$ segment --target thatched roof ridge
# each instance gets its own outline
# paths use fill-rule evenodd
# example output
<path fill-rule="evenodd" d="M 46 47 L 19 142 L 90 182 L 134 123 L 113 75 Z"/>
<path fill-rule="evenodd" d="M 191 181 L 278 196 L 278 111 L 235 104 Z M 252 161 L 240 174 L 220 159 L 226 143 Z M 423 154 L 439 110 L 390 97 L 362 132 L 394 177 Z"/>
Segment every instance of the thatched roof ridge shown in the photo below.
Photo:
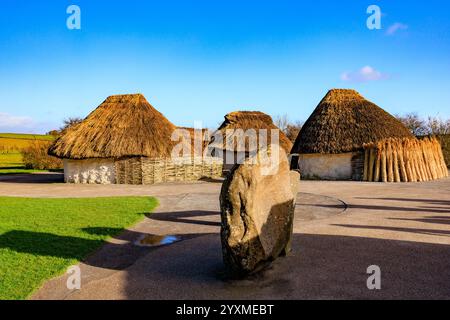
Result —
<path fill-rule="evenodd" d="M 150 105 L 142 94 L 128 94 L 124 95 L 114 95 L 109 97 L 80 123 L 72 127 L 56 140 L 49 150 L 49 154 L 62 158 L 76 159 L 99 158 L 119 158 L 133 156 L 144 156 L 154 158 L 170 157 L 173 147 L 176 143 L 171 141 L 171 136 L 176 127 L 163 115 Z"/>
<path fill-rule="evenodd" d="M 279 130 L 280 145 L 288 154 L 292 147 L 292 143 L 286 136 L 273 122 L 271 116 L 259 111 L 235 111 L 224 116 L 225 120 L 218 129 L 218 131 L 221 131 L 224 136 L 224 143 L 227 138 L 231 138 L 226 135 L 228 130 L 237 129 L 241 129 L 245 131 L 250 129 L 254 129 L 258 133 L 260 129 L 266 129 L 267 133 L 268 143 L 270 143 L 272 129 Z M 215 144 L 211 144 L 212 147 Z"/>
<path fill-rule="evenodd" d="M 331 89 L 322 100 L 311 115 L 302 128 L 294 144 L 292 153 L 322 153 L 331 154 L 351 152 L 362 148 L 364 144 L 377 141 L 388 138 L 408 138 L 413 137 L 409 130 L 399 121 L 394 117 L 381 108 L 366 99 L 355 90 L 341 89 Z"/>

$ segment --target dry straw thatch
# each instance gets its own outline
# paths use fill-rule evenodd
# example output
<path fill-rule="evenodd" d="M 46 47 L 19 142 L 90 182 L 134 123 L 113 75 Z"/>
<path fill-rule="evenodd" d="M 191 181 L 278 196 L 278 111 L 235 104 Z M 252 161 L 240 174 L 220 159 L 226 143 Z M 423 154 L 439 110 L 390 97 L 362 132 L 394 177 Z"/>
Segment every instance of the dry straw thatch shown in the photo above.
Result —
<path fill-rule="evenodd" d="M 445 163 L 440 142 L 435 137 L 419 140 L 415 138 L 391 138 L 373 143 L 365 144 L 364 171 L 363 180 L 373 182 L 413 182 L 428 181 L 443 178 L 448 176 L 448 170 Z"/>
<path fill-rule="evenodd" d="M 388 138 L 411 138 L 413 137 L 409 130 L 401 123 L 391 115 L 373 103 L 367 100 L 354 90 L 340 89 L 333 89 L 328 92 L 305 123 L 300 132 L 294 144 L 292 153 L 301 153 L 305 154 L 314 153 L 335 154 L 355 151 L 361 149 L 364 144 L 381 140 Z"/>
<path fill-rule="evenodd" d="M 199 129 L 194 128 L 190 127 L 178 127 L 178 129 L 184 130 L 188 132 L 188 136 L 184 137 L 189 141 L 191 148 L 191 154 L 195 157 L 199 157 L 203 155 L 204 155 L 205 150 L 208 146 L 209 142 L 209 130 L 205 128 Z"/>
<path fill-rule="evenodd" d="M 71 128 L 55 141 L 49 150 L 49 154 L 61 158 L 76 159 L 99 158 L 118 158 L 140 156 L 155 158 L 169 158 L 176 142 L 171 141 L 171 136 L 176 127 L 158 111 L 150 105 L 142 94 L 111 95 L 83 121 Z"/>
<path fill-rule="evenodd" d="M 267 130 L 267 144 L 271 144 L 271 130 L 278 130 L 279 136 L 279 144 L 288 154 L 292 147 L 292 143 L 286 136 L 273 122 L 272 118 L 267 114 L 257 111 L 236 111 L 230 113 L 225 116 L 225 120 L 218 129 L 216 133 L 220 132 L 223 137 L 223 149 L 226 149 L 226 146 L 233 146 L 233 151 L 254 151 L 249 149 L 249 139 L 246 137 L 245 144 L 245 150 L 239 150 L 235 137 L 233 135 L 227 134 L 231 131 L 241 129 L 245 132 L 253 128 L 258 136 L 257 140 L 258 147 L 260 146 L 259 135 L 261 129 Z M 213 141 L 210 146 L 213 147 L 221 147 L 216 145 Z"/>

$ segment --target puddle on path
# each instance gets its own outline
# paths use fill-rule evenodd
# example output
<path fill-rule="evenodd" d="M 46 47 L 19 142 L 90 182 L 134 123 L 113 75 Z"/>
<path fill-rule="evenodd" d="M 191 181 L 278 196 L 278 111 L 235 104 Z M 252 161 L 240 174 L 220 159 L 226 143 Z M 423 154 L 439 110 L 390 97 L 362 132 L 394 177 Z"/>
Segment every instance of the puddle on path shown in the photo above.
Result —
<path fill-rule="evenodd" d="M 149 234 L 143 236 L 136 241 L 135 244 L 139 246 L 144 246 L 151 247 L 167 245 L 177 242 L 181 240 L 181 238 L 173 235 L 153 235 Z"/>

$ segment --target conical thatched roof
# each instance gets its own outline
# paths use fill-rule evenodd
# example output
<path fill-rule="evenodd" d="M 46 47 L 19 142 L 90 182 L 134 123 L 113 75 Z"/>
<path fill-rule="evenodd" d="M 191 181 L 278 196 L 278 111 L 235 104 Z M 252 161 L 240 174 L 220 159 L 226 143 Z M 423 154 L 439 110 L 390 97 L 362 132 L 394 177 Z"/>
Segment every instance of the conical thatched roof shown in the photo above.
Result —
<path fill-rule="evenodd" d="M 363 144 L 377 141 L 388 138 L 394 138 L 413 137 L 409 130 L 399 121 L 391 115 L 373 103 L 367 100 L 357 92 L 353 90 L 333 89 L 324 97 L 302 128 L 294 144 L 292 153 L 326 153 L 330 154 L 350 152 L 363 148 Z"/>
<path fill-rule="evenodd" d="M 226 141 L 233 138 L 226 134 L 228 130 L 238 129 L 242 129 L 244 132 L 250 129 L 254 129 L 258 135 L 260 129 L 267 129 L 267 141 L 270 145 L 271 139 L 271 129 L 279 130 L 280 145 L 288 154 L 292 147 L 292 143 L 286 136 L 273 122 L 272 118 L 267 114 L 257 111 L 238 111 L 229 113 L 225 116 L 225 120 L 218 129 L 218 131 L 222 132 L 224 139 L 223 144 L 226 145 Z M 248 150 L 238 150 L 236 146 L 234 151 L 250 151 Z M 209 146 L 211 147 L 215 147 L 214 141 Z M 246 142 L 246 146 L 248 146 L 248 142 Z"/>
<path fill-rule="evenodd" d="M 78 159 L 95 158 L 118 158 L 130 156 L 144 156 L 154 158 L 164 158 L 169 157 L 176 142 L 171 142 L 171 136 L 176 127 L 158 111 L 150 105 L 142 94 L 111 95 L 83 121 L 67 130 L 49 149 L 49 154 L 62 158 Z"/>

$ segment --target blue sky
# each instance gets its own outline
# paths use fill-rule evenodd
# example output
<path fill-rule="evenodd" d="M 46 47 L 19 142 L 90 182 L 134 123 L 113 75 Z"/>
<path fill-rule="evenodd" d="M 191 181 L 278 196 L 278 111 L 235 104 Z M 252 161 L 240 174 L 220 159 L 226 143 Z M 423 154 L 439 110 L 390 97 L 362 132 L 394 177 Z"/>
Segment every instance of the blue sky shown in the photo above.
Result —
<path fill-rule="evenodd" d="M 142 92 L 150 103 L 177 125 L 192 126 L 194 121 L 202 121 L 205 126 L 216 127 L 226 113 L 235 110 L 261 110 L 272 115 L 287 114 L 293 120 L 306 120 L 329 88 L 353 88 L 391 113 L 417 112 L 421 115 L 450 117 L 450 3 L 444 0 L 412 1 L 343 0 L 332 4 L 330 0 L 298 1 L 209 0 L 205 1 L 108 1 L 92 0 L 48 1 L 2 0 L 0 6 L 0 132 L 43 132 L 59 127 L 63 119 L 70 116 L 84 117 L 111 94 Z M 382 30 L 370 30 L 366 27 L 367 7 L 372 4 L 380 6 L 382 13 Z M 81 30 L 69 30 L 66 26 L 66 8 L 73 3 L 81 8 Z"/>

